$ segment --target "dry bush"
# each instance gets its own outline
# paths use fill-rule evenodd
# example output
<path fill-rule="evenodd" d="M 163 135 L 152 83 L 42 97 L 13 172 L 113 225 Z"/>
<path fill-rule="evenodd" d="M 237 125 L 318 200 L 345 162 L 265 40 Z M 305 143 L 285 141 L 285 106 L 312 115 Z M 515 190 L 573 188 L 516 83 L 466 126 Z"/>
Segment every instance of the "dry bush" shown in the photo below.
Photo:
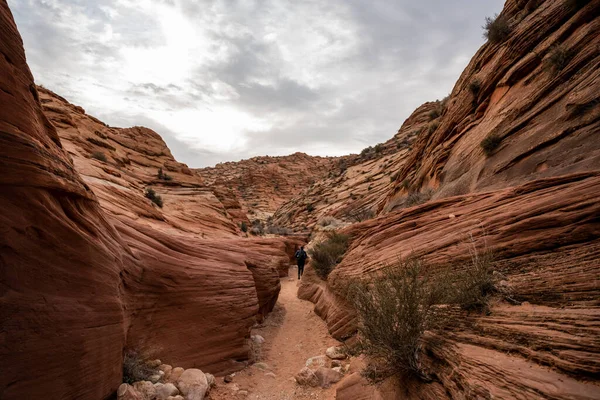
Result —
<path fill-rule="evenodd" d="M 423 273 L 426 269 L 420 259 L 410 259 L 382 269 L 370 282 L 352 284 L 349 289 L 349 296 L 356 310 L 359 323 L 358 350 L 368 356 L 370 363 L 362 373 L 372 384 L 396 374 L 410 375 L 425 380 L 429 378 L 422 360 L 425 348 L 424 333 L 428 331 L 435 331 L 444 327 L 448 319 L 448 308 L 437 306 L 444 302 L 448 295 L 448 286 L 433 281 Z M 443 346 L 443 341 L 428 342 L 428 346 Z"/>
<path fill-rule="evenodd" d="M 99 160 L 103 162 L 107 162 L 107 158 L 105 154 L 101 152 L 97 151 L 96 151 L 92 153 L 91 157 L 95 159 Z"/>
<path fill-rule="evenodd" d="M 422 204 L 430 200 L 434 193 L 433 189 L 428 188 L 420 192 L 416 192 L 409 193 L 404 202 L 405 207 L 410 207 L 416 205 Z"/>
<path fill-rule="evenodd" d="M 163 172 L 162 166 L 161 168 L 159 168 L 157 175 L 158 179 L 164 180 L 167 181 L 171 181 L 172 179 L 173 178 L 169 175 Z"/>
<path fill-rule="evenodd" d="M 499 135 L 491 133 L 487 136 L 481 141 L 480 145 L 484 152 L 486 156 L 491 156 L 496 148 L 501 144 L 502 139 Z"/>
<path fill-rule="evenodd" d="M 503 16 L 498 16 L 497 14 L 493 17 L 486 17 L 485 22 L 483 29 L 485 30 L 484 35 L 485 38 L 494 43 L 498 43 L 502 42 L 507 39 L 510 34 L 512 30 L 509 23 L 507 18 Z"/>
<path fill-rule="evenodd" d="M 162 208 L 163 206 L 163 202 L 161 196 L 157 194 L 156 193 L 152 188 L 147 188 L 145 192 L 145 197 L 149 199 L 158 206 Z"/>
<path fill-rule="evenodd" d="M 371 209 L 367 208 L 355 208 L 357 209 L 352 209 L 347 212 L 347 217 L 351 220 L 356 222 L 360 222 L 371 219 L 375 217 L 375 213 Z"/>
<path fill-rule="evenodd" d="M 546 62 L 546 68 L 552 72 L 552 73 L 556 74 L 566 67 L 570 61 L 572 57 L 572 53 L 568 49 L 563 46 L 556 46 L 551 49 L 548 57 L 545 62 Z"/>
<path fill-rule="evenodd" d="M 123 361 L 123 382 L 131 384 L 140 381 L 148 381 L 151 376 L 158 374 L 158 369 L 147 364 L 152 358 L 149 353 L 134 349 L 126 349 Z"/>
<path fill-rule="evenodd" d="M 246 233 L 248 231 L 248 227 L 246 222 L 244 221 L 242 221 L 240 225 L 240 230 L 241 228 L 242 232 Z"/>
<path fill-rule="evenodd" d="M 496 285 L 496 278 L 492 270 L 493 258 L 493 254 L 487 251 L 481 254 L 473 250 L 471 256 L 471 260 L 460 272 L 456 272 L 456 268 L 452 268 L 453 272 L 443 280 L 448 282 L 452 282 L 453 292 L 449 300 L 451 303 L 459 305 L 463 310 L 471 311 L 486 312 L 488 309 L 490 296 L 497 292 Z"/>
<path fill-rule="evenodd" d="M 316 244 L 309 252 L 311 259 L 311 265 L 315 270 L 317 274 L 321 279 L 326 280 L 329 274 L 342 259 L 349 245 L 349 236 L 344 234 L 337 233 L 336 231 L 329 231 L 325 240 Z"/>
<path fill-rule="evenodd" d="M 481 81 L 477 79 L 473 79 L 469 84 L 469 89 L 473 96 L 477 96 L 479 93 L 481 89 Z"/>

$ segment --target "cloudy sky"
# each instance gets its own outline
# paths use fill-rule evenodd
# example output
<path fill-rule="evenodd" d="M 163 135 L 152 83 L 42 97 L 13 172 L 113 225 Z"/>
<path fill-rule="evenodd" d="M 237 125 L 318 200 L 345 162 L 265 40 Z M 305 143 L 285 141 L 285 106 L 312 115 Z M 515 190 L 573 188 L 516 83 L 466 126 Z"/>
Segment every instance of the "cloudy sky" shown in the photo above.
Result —
<path fill-rule="evenodd" d="M 501 11 L 504 0 L 76 0 L 8 0 L 24 41 L 28 62 L 37 82 L 56 92 L 112 126 L 145 125 L 161 134 L 178 160 L 198 167 L 260 155 L 284 155 L 299 151 L 314 155 L 344 155 L 389 139 L 415 108 L 424 102 L 446 96 L 473 54 L 484 43 L 481 26 L 485 17 Z"/>

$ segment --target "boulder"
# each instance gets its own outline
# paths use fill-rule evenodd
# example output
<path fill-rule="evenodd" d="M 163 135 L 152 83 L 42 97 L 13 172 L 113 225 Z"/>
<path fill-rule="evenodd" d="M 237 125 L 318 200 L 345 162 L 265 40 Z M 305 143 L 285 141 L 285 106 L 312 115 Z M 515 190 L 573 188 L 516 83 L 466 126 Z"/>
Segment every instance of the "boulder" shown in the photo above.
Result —
<path fill-rule="evenodd" d="M 177 367 L 172 369 L 169 379 L 170 382 L 177 382 L 177 381 L 183 373 L 185 371 L 184 369 L 180 367 Z"/>
<path fill-rule="evenodd" d="M 326 356 L 333 360 L 342 360 L 347 358 L 347 356 L 343 350 L 342 348 L 334 346 L 330 347 L 326 350 Z"/>
<path fill-rule="evenodd" d="M 143 399 L 142 395 L 135 390 L 132 386 L 126 383 L 122 383 L 119 387 L 117 391 L 117 396 L 118 400 L 143 400 Z"/>
<path fill-rule="evenodd" d="M 308 386 L 315 387 L 319 386 L 319 379 L 312 370 L 308 367 L 304 367 L 295 377 L 296 382 L 300 385 L 304 386 Z"/>
<path fill-rule="evenodd" d="M 233 376 L 234 378 L 235 374 L 230 374 L 224 377 L 224 381 L 225 383 L 229 383 L 233 381 Z"/>
<path fill-rule="evenodd" d="M 342 373 L 333 369 L 324 367 L 320 367 L 314 374 L 318 380 L 318 385 L 324 388 L 328 388 L 333 384 L 339 382 L 343 377 Z"/>
<path fill-rule="evenodd" d="M 165 374 L 163 376 L 164 380 L 168 381 L 170 377 L 171 373 L 173 369 L 171 365 L 163 364 L 162 364 L 157 368 Z"/>
<path fill-rule="evenodd" d="M 205 374 L 209 388 L 209 390 L 214 387 L 216 386 L 216 381 L 215 376 L 209 373 L 205 373 Z"/>
<path fill-rule="evenodd" d="M 209 386 L 206 376 L 200 369 L 191 368 L 184 371 L 179 378 L 177 382 L 177 386 L 186 400 L 203 400 Z"/>
<path fill-rule="evenodd" d="M 251 338 L 252 341 L 257 344 L 263 344 L 265 341 L 264 337 L 263 337 L 260 335 L 252 335 Z"/>
<path fill-rule="evenodd" d="M 155 388 L 153 383 L 148 381 L 141 381 L 133 383 L 133 388 L 141 395 L 143 399 L 154 399 L 156 396 L 156 388 Z"/>
<path fill-rule="evenodd" d="M 165 384 L 159 384 L 155 385 L 157 398 L 160 400 L 163 400 L 168 398 L 172 396 L 175 396 L 179 394 L 179 391 L 177 387 L 172 383 L 167 383 Z"/>

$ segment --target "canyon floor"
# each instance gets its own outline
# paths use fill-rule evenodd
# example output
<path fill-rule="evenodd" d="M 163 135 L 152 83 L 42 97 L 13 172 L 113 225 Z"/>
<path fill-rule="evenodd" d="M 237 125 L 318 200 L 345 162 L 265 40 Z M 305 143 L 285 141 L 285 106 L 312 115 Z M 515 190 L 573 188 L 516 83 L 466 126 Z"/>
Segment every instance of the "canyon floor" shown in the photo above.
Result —
<path fill-rule="evenodd" d="M 273 400 L 300 399 L 318 399 L 327 400 L 335 398 L 335 388 L 324 389 L 298 386 L 293 378 L 302 368 L 310 357 L 324 355 L 327 348 L 340 343 L 329 335 L 326 325 L 313 311 L 314 305 L 297 297 L 298 281 L 296 267 L 291 267 L 287 278 L 282 278 L 281 290 L 277 304 L 274 310 L 261 325 L 252 330 L 253 335 L 261 335 L 265 340 L 260 351 L 259 362 L 235 374 L 232 383 L 224 383 L 222 378 L 217 378 L 217 387 L 213 389 L 207 399 L 220 400 L 237 398 L 236 393 L 248 391 L 247 399 Z"/>

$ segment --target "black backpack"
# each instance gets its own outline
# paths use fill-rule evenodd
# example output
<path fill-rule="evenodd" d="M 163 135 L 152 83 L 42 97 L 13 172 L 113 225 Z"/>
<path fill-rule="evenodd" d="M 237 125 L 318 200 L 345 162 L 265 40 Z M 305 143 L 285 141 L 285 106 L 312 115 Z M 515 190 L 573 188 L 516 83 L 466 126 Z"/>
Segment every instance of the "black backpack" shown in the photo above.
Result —
<path fill-rule="evenodd" d="M 307 258 L 307 253 L 303 250 L 298 250 L 296 254 L 296 258 L 300 261 L 305 261 Z"/>

